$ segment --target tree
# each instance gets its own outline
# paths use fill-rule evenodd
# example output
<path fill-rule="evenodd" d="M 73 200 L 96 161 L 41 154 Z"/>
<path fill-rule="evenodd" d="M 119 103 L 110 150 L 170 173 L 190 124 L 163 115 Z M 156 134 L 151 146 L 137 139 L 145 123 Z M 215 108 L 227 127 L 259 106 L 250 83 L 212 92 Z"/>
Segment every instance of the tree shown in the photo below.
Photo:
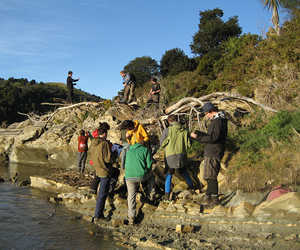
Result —
<path fill-rule="evenodd" d="M 188 57 L 182 50 L 178 48 L 174 48 L 165 52 L 160 62 L 160 71 L 162 76 L 164 77 L 168 75 L 174 76 L 184 71 L 191 71 L 195 70 L 197 66 L 195 60 L 193 59 L 188 58 Z"/>
<path fill-rule="evenodd" d="M 194 34 L 193 38 L 193 42 L 190 46 L 192 53 L 197 54 L 201 56 L 205 55 L 209 53 L 219 53 L 219 48 L 221 43 L 231 37 L 238 37 L 242 32 L 242 28 L 238 24 L 238 20 L 237 16 L 231 17 L 228 21 L 224 22 L 221 18 L 223 17 L 223 11 L 217 8 L 213 10 L 207 10 L 203 12 L 200 11 L 200 18 L 199 31 Z"/>
<path fill-rule="evenodd" d="M 287 13 L 290 20 L 296 17 L 297 15 L 297 11 L 299 14 L 300 6 L 300 0 L 283 0 L 282 5 L 283 11 Z"/>
<path fill-rule="evenodd" d="M 278 8 L 281 7 L 282 7 L 282 2 L 283 4 L 284 0 L 260 0 L 260 1 L 264 8 L 268 8 L 268 10 L 272 9 L 273 11 L 272 17 L 271 20 L 275 28 L 275 30 L 278 36 L 280 33 L 279 17 Z"/>
<path fill-rule="evenodd" d="M 148 56 L 144 56 L 142 57 L 138 57 L 131 61 L 125 66 L 124 65 L 124 70 L 125 72 L 134 73 L 135 76 L 137 80 L 137 85 L 142 86 L 148 81 L 149 81 L 152 76 L 157 76 L 159 73 L 159 66 L 156 60 L 155 60 Z"/>

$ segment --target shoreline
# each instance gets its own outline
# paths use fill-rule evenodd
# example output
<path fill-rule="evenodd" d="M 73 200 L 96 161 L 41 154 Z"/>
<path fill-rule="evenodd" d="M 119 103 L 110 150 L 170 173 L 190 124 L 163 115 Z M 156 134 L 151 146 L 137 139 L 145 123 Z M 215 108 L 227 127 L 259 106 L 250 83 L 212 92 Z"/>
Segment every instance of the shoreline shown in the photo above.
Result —
<path fill-rule="evenodd" d="M 299 233 L 300 225 L 299 217 L 296 211 L 300 210 L 300 195 L 296 193 L 289 193 L 276 198 L 276 204 L 295 201 L 294 214 L 288 206 L 286 211 L 280 210 L 270 214 L 271 202 L 264 202 L 256 206 L 244 201 L 237 206 L 218 206 L 210 210 L 204 208 L 194 202 L 189 191 L 180 191 L 174 194 L 175 200 L 168 204 L 159 201 L 151 202 L 140 192 L 137 196 L 137 223 L 133 226 L 127 224 L 127 203 L 126 196 L 121 192 L 117 192 L 112 202 L 107 201 L 105 207 L 105 216 L 111 217 L 109 221 L 97 222 L 96 225 L 111 230 L 119 246 L 131 249 L 241 249 L 249 248 L 254 249 L 270 248 L 279 249 L 293 248 L 300 244 L 300 237 Z M 50 202 L 63 204 L 68 209 L 80 213 L 82 219 L 92 222 L 97 195 L 89 195 L 89 187 L 75 187 L 73 191 L 63 189 L 61 182 L 56 182 L 60 190 L 56 198 L 49 198 Z M 31 177 L 31 187 L 38 188 L 35 183 L 46 183 L 50 180 L 45 178 Z M 55 182 L 50 181 L 53 188 Z M 96 235 L 94 232 L 89 232 Z"/>

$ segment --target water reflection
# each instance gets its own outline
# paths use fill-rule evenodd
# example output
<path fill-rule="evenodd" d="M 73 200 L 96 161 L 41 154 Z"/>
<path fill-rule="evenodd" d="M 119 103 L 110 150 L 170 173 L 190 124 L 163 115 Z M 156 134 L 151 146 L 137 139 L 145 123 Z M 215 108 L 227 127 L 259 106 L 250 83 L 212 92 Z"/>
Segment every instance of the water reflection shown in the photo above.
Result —
<path fill-rule="evenodd" d="M 27 187 L 19 187 L 18 183 L 6 182 L 0 183 L 0 221 L 1 249 L 97 249 L 123 249 L 115 245 L 111 231 L 107 231 L 100 228 L 91 223 L 75 218 L 80 214 L 66 210 L 62 205 L 55 205 L 46 201 L 45 197 L 53 196 L 54 194 Z M 7 180 L 17 172 L 19 173 L 18 182 L 29 178 L 30 175 L 37 175 L 44 176 L 50 173 L 51 169 L 35 166 L 16 164 L 0 163 L 0 176 Z M 102 236 L 101 237 L 90 234 L 90 230 Z"/>

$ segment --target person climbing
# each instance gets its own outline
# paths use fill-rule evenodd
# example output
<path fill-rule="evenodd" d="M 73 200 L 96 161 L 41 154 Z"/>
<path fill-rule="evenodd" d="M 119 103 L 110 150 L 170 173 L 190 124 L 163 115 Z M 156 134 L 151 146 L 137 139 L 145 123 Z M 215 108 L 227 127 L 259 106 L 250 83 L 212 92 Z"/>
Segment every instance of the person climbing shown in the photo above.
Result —
<path fill-rule="evenodd" d="M 81 79 L 80 78 L 76 79 L 74 79 L 72 78 L 73 72 L 71 71 L 68 72 L 67 83 L 68 94 L 67 101 L 68 101 L 73 104 L 74 104 L 73 96 L 74 98 L 73 90 L 73 86 L 77 84 L 72 82 L 76 82 Z"/>
<path fill-rule="evenodd" d="M 188 185 L 188 189 L 193 190 L 193 183 L 190 175 L 187 170 L 187 150 L 191 145 L 188 132 L 177 120 L 175 115 L 170 115 L 167 119 L 170 126 L 164 130 L 161 136 L 160 141 L 160 150 L 164 148 L 165 150 L 165 166 L 164 173 L 166 174 L 165 187 L 165 196 L 164 201 L 168 203 L 170 202 L 171 185 L 172 177 L 173 173 L 174 175 L 176 168 L 182 174 L 186 181 Z"/>
<path fill-rule="evenodd" d="M 145 147 L 144 146 L 145 142 L 141 139 L 140 143 L 136 143 L 133 145 L 131 145 L 126 155 L 125 166 L 125 179 L 128 192 L 128 216 L 129 224 L 134 224 L 136 216 L 136 194 L 140 183 L 147 182 L 149 186 L 148 193 L 152 202 L 154 200 L 155 190 L 155 178 L 152 171 L 152 163 L 153 163 L 151 150 Z"/>

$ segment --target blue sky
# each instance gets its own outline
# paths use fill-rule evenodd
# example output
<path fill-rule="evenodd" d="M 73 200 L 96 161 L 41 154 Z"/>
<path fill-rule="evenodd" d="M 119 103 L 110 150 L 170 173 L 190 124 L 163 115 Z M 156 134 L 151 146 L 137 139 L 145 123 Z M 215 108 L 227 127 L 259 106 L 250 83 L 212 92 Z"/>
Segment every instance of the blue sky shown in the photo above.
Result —
<path fill-rule="evenodd" d="M 110 99 L 122 89 L 122 77 L 118 74 L 129 62 L 137 57 L 149 56 L 159 62 L 166 51 L 175 48 L 181 48 L 189 57 L 193 57 L 189 46 L 192 41 L 192 36 L 198 31 L 199 19 L 199 11 L 211 10 L 217 7 L 224 11 L 223 21 L 227 21 L 229 17 L 238 16 L 239 24 L 242 28 L 243 33 L 249 33 L 263 35 L 271 25 L 270 21 L 272 12 L 262 8 L 258 0 L 153 0 L 149 1 L 143 0 L 0 0 L 0 77 L 6 79 L 10 77 L 47 82 L 65 82 L 69 70 L 73 70 L 73 78 L 80 78 L 77 88 L 100 97 Z M 281 21 L 285 21 L 282 16 Z"/>

